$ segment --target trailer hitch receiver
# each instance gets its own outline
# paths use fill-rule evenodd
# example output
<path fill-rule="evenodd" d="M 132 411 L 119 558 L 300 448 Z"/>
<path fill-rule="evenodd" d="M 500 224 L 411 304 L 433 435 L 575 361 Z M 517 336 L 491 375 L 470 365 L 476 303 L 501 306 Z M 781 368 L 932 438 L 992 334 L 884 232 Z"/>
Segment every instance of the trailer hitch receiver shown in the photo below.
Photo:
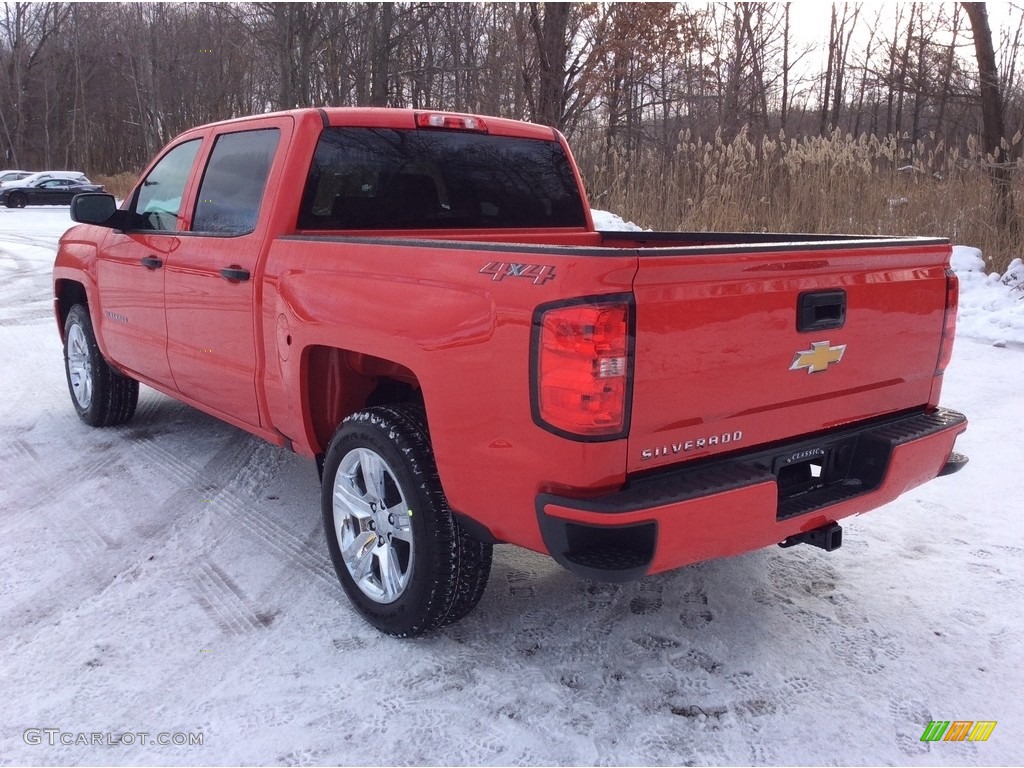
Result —
<path fill-rule="evenodd" d="M 787 548 L 803 543 L 817 547 L 829 552 L 834 551 L 842 546 L 842 527 L 837 523 L 831 523 L 819 528 L 791 536 L 779 543 L 780 547 Z"/>

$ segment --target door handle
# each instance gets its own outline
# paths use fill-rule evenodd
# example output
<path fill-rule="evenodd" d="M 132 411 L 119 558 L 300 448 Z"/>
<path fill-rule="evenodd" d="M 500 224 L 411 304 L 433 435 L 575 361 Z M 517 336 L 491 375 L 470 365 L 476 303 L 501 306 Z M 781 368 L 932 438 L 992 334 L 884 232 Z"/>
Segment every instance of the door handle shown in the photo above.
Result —
<path fill-rule="evenodd" d="M 151 270 L 160 269 L 163 265 L 163 261 L 155 256 L 151 255 L 142 258 L 140 261 L 141 265 Z"/>
<path fill-rule="evenodd" d="M 230 281 L 237 282 L 243 282 L 249 280 L 250 276 L 250 272 L 248 270 L 235 266 L 220 269 L 220 273 L 222 277 Z"/>

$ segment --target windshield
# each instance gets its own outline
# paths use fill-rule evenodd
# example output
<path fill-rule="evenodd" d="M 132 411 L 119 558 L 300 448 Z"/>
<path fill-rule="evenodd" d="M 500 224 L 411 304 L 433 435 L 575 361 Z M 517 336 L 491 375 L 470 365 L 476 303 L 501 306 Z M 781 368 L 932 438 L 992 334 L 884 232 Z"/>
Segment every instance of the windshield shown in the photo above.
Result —
<path fill-rule="evenodd" d="M 559 142 L 452 131 L 351 128 L 328 128 L 322 134 L 308 175 L 298 222 L 299 229 L 531 228 L 584 226 L 586 219 L 576 180 L 566 154 Z"/>

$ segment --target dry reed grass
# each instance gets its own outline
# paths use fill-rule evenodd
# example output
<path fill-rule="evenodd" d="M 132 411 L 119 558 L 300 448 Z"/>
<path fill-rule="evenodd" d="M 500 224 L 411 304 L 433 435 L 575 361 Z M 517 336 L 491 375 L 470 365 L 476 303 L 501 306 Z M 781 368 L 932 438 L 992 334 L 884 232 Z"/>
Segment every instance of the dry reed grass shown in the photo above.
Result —
<path fill-rule="evenodd" d="M 944 236 L 956 243 L 981 247 L 992 270 L 1002 273 L 1013 258 L 1021 256 L 1021 243 L 995 226 L 995 192 L 986 169 L 993 159 L 983 157 L 972 144 L 964 154 L 939 142 L 907 145 L 894 138 L 856 137 L 838 132 L 826 137 L 789 138 L 782 133 L 754 142 L 745 130 L 731 141 L 724 141 L 720 132 L 710 141 L 701 141 L 683 133 L 670 157 L 652 152 L 628 158 L 604 151 L 603 139 L 578 144 L 578 154 L 595 207 L 611 210 L 643 226 L 663 230 L 840 233 Z M 1017 201 L 1024 201 L 1020 160 L 1013 175 Z"/>
<path fill-rule="evenodd" d="M 603 136 L 573 143 L 594 206 L 608 209 L 643 226 L 661 230 L 786 232 L 940 236 L 982 249 L 991 270 L 1003 274 L 1012 260 L 1024 255 L 1020 241 L 995 225 L 995 194 L 987 171 L 994 159 L 982 155 L 974 143 L 963 152 L 936 142 L 910 144 L 895 137 L 853 136 L 838 131 L 829 136 L 787 137 L 784 133 L 754 141 L 745 130 L 729 142 L 720 133 L 707 142 L 681 132 L 675 151 L 667 158 L 653 151 L 627 156 L 605 151 Z M 120 199 L 127 195 L 138 176 L 126 171 L 117 175 L 90 177 Z M 1014 164 L 1014 192 L 1019 205 L 1024 205 L 1024 162 Z M 1020 132 L 1003 146 L 1021 142 Z"/>
<path fill-rule="evenodd" d="M 97 184 L 101 184 L 105 186 L 107 192 L 119 199 L 124 199 L 128 194 L 134 185 L 138 178 L 138 174 L 127 172 L 123 172 L 112 176 L 104 175 L 89 175 L 90 180 Z"/>

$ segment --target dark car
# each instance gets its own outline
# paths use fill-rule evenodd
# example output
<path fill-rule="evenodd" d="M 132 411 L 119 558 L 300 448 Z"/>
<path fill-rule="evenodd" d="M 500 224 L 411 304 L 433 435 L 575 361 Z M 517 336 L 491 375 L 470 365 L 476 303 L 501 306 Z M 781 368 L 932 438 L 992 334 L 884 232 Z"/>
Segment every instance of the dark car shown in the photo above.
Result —
<path fill-rule="evenodd" d="M 0 202 L 10 208 L 22 208 L 28 205 L 69 205 L 76 194 L 87 192 L 105 192 L 103 185 L 90 184 L 84 177 L 80 179 L 50 178 L 33 180 L 26 184 L 19 183 L 15 186 L 8 186 L 0 189 Z"/>

